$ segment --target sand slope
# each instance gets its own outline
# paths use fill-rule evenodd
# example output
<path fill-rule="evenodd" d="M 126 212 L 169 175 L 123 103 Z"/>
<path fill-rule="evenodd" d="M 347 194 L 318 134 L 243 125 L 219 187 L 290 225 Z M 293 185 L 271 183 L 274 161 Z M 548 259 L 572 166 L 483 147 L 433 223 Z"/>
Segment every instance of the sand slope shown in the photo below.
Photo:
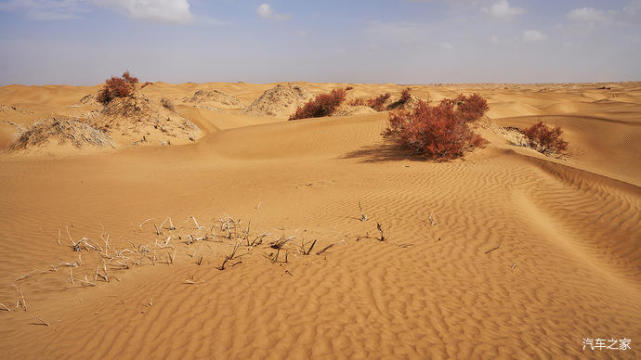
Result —
<path fill-rule="evenodd" d="M 70 149 L 57 159 L 4 154 L 0 159 L 0 299 L 11 311 L 0 311 L 0 349 L 7 358 L 214 358 L 218 359 L 349 358 L 366 359 L 387 358 L 638 358 L 641 324 L 641 91 L 638 84 L 611 84 L 611 90 L 599 90 L 600 84 L 519 86 L 488 84 L 414 87 L 416 96 L 437 100 L 460 93 L 479 92 L 490 100 L 492 124 L 499 126 L 527 126 L 541 119 L 564 128 L 571 147 L 565 159 L 549 159 L 531 150 L 510 145 L 490 127 L 479 130 L 491 143 L 459 160 L 439 164 L 409 157 L 381 139 L 388 115 L 380 113 L 287 122 L 285 117 L 244 116 L 241 108 L 209 110 L 180 103 L 175 111 L 199 126 L 205 134 L 196 144 L 169 147 L 131 146 L 112 152 L 84 154 L 84 150 Z M 2 111 L 0 121 L 27 126 L 44 113 L 66 114 L 89 90 L 83 87 L 0 87 L 0 104 L 23 107 L 25 113 Z M 182 99 L 201 89 L 216 89 L 236 97 L 246 106 L 275 84 L 157 84 L 144 89 L 150 98 Z M 92 250 L 80 252 L 82 264 L 73 268 L 60 264 L 79 262 L 67 236 L 67 227 L 74 242 L 85 236 L 105 249 L 100 234 L 109 233 L 109 258 L 124 248 L 132 250 L 128 270 L 115 270 L 114 262 Z M 268 232 L 262 246 L 240 246 L 237 257 L 223 271 L 216 269 L 235 247 L 218 220 L 226 215 L 241 220 L 240 233 L 248 227 L 250 240 Z M 632 351 L 582 351 L 583 337 L 632 338 Z M 398 97 L 403 85 L 355 85 L 360 97 L 389 92 Z M 270 242 L 293 236 L 286 244 L 276 263 Z M 302 84 L 315 94 L 346 84 Z M 171 215 L 176 230 L 163 227 L 159 237 L 153 227 Z M 301 242 L 308 246 L 318 240 L 310 256 L 300 255 Z M 96 276 L 107 260 L 109 283 Z M 183 241 L 206 234 L 210 238 L 187 245 Z M 386 240 L 378 241 L 377 221 L 382 225 Z M 15 136 L 13 124 L 5 127 L 6 139 Z M 169 249 L 154 246 L 172 236 Z M 362 222 L 359 204 L 369 220 Z M 191 215 L 205 228 L 197 230 Z M 24 294 L 27 310 L 19 302 Z"/>

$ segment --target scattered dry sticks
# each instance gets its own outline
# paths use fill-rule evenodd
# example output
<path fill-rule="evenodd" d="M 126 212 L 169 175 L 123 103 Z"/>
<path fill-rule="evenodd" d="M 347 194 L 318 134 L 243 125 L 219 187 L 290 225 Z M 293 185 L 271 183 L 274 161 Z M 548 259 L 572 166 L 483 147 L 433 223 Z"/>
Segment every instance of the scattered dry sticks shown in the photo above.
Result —
<path fill-rule="evenodd" d="M 238 251 L 241 246 L 247 246 L 248 253 L 255 247 L 262 245 L 271 234 L 267 232 L 257 235 L 251 233 L 252 223 L 251 218 L 246 226 L 241 227 L 241 220 L 228 217 L 220 217 L 220 234 L 212 224 L 211 229 L 201 225 L 195 216 L 190 216 L 185 220 L 193 223 L 193 227 L 181 225 L 179 233 L 167 234 L 167 231 L 178 231 L 171 217 L 167 217 L 160 223 L 154 222 L 154 218 L 147 218 L 137 226 L 142 232 L 146 223 L 152 224 L 156 237 L 151 244 L 129 242 L 130 247 L 122 248 L 113 247 L 109 232 L 105 232 L 104 225 L 100 234 L 100 241 L 95 242 L 84 236 L 75 242 L 68 225 L 66 231 L 71 249 L 79 254 L 77 261 L 61 262 L 42 271 L 36 269 L 20 277 L 16 281 L 24 280 L 33 274 L 55 272 L 62 268 L 69 268 L 69 280 L 73 286 L 96 287 L 98 281 L 109 282 L 113 279 L 119 281 L 112 271 L 131 269 L 135 266 L 146 265 L 154 265 L 158 260 L 158 249 L 166 249 L 166 256 L 160 255 L 168 265 L 175 264 L 177 251 L 176 244 L 180 242 L 190 245 L 205 240 L 223 242 L 225 238 L 236 241 L 230 254 L 225 256 L 218 270 L 224 270 L 243 262 L 235 260 L 241 256 Z M 272 263 L 289 263 L 289 250 L 286 246 L 296 237 L 283 235 L 277 240 L 268 243 L 268 247 L 277 251 L 269 254 Z M 74 269 L 83 266 L 82 251 L 95 254 L 100 261 L 93 271 L 79 275 L 74 274 Z M 298 254 L 307 256 L 312 254 L 317 247 L 318 240 L 314 239 L 311 243 L 302 242 Z M 28 309 L 22 290 L 16 287 L 19 294 L 15 309 Z M 205 256 L 196 256 L 197 248 L 191 256 L 196 265 L 203 265 Z M 322 255 L 336 244 L 329 244 L 314 254 Z M 369 220 L 359 201 L 359 208 L 361 212 L 361 222 Z M 10 311 L 14 309 L 0 303 L 0 311 Z M 62 232 L 58 229 L 57 243 L 61 245 Z M 381 237 L 381 242 L 385 239 L 383 235 L 381 225 L 377 224 Z M 184 284 L 196 284 L 195 280 L 186 280 Z M 166 237 L 161 237 L 165 233 Z"/>

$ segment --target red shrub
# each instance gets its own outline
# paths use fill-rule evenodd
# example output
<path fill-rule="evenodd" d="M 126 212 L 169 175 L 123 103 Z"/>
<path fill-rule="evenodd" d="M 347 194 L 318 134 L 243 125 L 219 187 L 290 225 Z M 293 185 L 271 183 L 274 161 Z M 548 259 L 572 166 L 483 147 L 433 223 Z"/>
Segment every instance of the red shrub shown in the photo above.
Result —
<path fill-rule="evenodd" d="M 411 89 L 409 88 L 407 88 L 402 91 L 400 101 L 404 103 L 405 103 L 410 100 L 411 96 L 411 92 L 410 94 Z"/>
<path fill-rule="evenodd" d="M 404 146 L 409 148 L 415 152 L 436 159 L 452 159 L 462 156 L 465 150 L 480 146 L 486 141 L 469 128 L 470 123 L 481 118 L 488 108 L 472 104 L 481 104 L 475 96 L 466 97 L 461 95 L 455 99 L 445 99 L 435 106 L 430 106 L 427 102 L 420 100 L 415 110 L 390 113 L 389 119 L 390 127 L 386 133 Z M 476 118 L 471 118 L 473 113 Z"/>
<path fill-rule="evenodd" d="M 384 110 L 384 103 L 391 97 L 391 93 L 386 93 L 374 98 L 367 101 L 369 107 L 379 112 Z"/>
<path fill-rule="evenodd" d="M 138 81 L 138 79 L 131 76 L 127 70 L 120 78 L 116 77 L 112 77 L 106 81 L 105 85 L 101 91 L 98 94 L 97 100 L 102 103 L 106 105 L 112 100 L 117 97 L 127 97 L 132 95 L 135 90 L 135 85 Z"/>
<path fill-rule="evenodd" d="M 410 88 L 407 88 L 402 91 L 401 96 L 398 100 L 388 106 L 388 109 L 393 110 L 391 109 L 403 108 L 408 101 L 410 101 L 411 97 Z"/>
<path fill-rule="evenodd" d="M 294 114 L 290 116 L 289 120 L 294 120 L 308 118 L 329 116 L 342 104 L 345 99 L 346 93 L 345 89 L 334 89 L 331 93 L 318 95 L 307 103 L 297 109 L 297 110 Z"/>
<path fill-rule="evenodd" d="M 568 143 L 561 138 L 563 132 L 560 127 L 551 128 L 540 121 L 538 123 L 528 128 L 523 131 L 524 135 L 528 138 L 530 146 L 534 147 L 538 151 L 545 154 L 560 153 L 567 149 Z"/>
<path fill-rule="evenodd" d="M 127 71 L 123 73 L 122 78 L 128 82 L 129 83 L 133 84 L 138 83 L 138 78 L 134 77 L 131 76 L 129 72 L 130 71 Z"/>
<path fill-rule="evenodd" d="M 458 111 L 465 121 L 474 121 L 482 117 L 489 108 L 487 102 L 484 98 L 477 94 L 473 94 L 468 97 L 463 96 L 465 95 L 460 95 L 455 99 Z"/>

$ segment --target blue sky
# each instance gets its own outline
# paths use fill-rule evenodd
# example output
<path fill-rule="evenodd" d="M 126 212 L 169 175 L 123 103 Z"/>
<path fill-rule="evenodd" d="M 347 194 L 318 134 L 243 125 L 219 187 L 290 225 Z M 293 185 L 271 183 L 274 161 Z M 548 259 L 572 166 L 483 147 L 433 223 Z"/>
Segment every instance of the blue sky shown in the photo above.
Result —
<path fill-rule="evenodd" d="M 592 0 L 545 1 L 527 0 L 419 0 L 319 1 L 283 0 L 262 1 L 226 0 L 0 0 L 0 84 L 96 84 L 127 69 L 145 81 L 187 82 L 230 81 L 260 82 L 289 81 L 395 83 L 631 81 L 641 78 L 641 0 L 596 1 Z"/>

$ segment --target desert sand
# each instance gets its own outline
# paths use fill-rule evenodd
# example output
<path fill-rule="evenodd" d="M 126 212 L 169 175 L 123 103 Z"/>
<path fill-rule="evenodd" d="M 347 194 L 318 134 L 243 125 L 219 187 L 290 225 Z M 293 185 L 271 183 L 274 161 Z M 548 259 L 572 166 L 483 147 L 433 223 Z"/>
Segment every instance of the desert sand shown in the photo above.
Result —
<path fill-rule="evenodd" d="M 346 115 L 287 122 L 288 113 L 311 95 L 350 85 L 349 97 L 372 97 L 388 91 L 396 98 L 405 85 L 284 83 L 267 97 L 287 96 L 287 103 L 271 108 L 256 100 L 278 84 L 215 83 L 174 85 L 156 82 L 137 92 L 155 118 L 109 117 L 93 99 L 100 86 L 0 86 L 0 302 L 0 352 L 5 359 L 143 359 L 147 358 L 260 359 L 413 359 L 640 358 L 641 330 L 641 83 L 516 85 L 490 84 L 411 86 L 415 97 L 434 100 L 477 92 L 488 99 L 490 110 L 477 131 L 490 142 L 460 159 L 441 163 L 407 155 L 379 135 L 387 126 L 387 112 L 347 111 Z M 113 130 L 110 143 L 79 140 L 80 147 L 56 139 L 9 151 L 22 133 L 42 119 L 64 119 L 94 119 Z M 556 159 L 510 143 L 501 127 L 526 127 L 540 120 L 564 129 L 569 146 L 567 155 Z M 628 351 L 583 351 L 583 338 L 631 338 Z M 159 107 L 161 97 L 171 100 L 174 110 Z M 240 240 L 234 257 L 219 269 Z M 386 239 L 380 242 L 379 223 Z"/>

